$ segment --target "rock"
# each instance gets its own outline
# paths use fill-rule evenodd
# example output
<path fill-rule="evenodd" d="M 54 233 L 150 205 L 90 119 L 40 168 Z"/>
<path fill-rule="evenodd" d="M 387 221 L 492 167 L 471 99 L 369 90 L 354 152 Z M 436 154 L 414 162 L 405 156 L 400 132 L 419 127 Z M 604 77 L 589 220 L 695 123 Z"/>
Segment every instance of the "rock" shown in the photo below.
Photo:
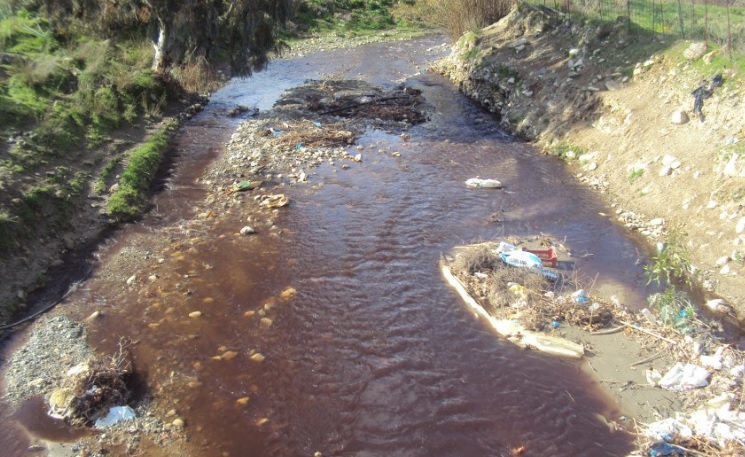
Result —
<path fill-rule="evenodd" d="M 174 428 L 178 430 L 182 430 L 184 428 L 185 424 L 184 420 L 178 417 L 171 422 L 173 423 L 171 423 Z"/>
<path fill-rule="evenodd" d="M 259 363 L 263 362 L 265 360 L 265 356 L 260 353 L 256 353 L 250 356 L 250 360 Z"/>
<path fill-rule="evenodd" d="M 256 230 L 249 226 L 245 226 L 240 230 L 240 234 L 246 236 L 246 235 L 255 234 L 256 232 Z"/>
<path fill-rule="evenodd" d="M 653 65 L 655 60 L 649 59 L 642 64 L 643 67 L 649 67 Z"/>
<path fill-rule="evenodd" d="M 202 316 L 202 313 L 199 311 L 193 311 L 195 312 L 190 312 L 188 316 L 192 318 L 198 318 Z"/>
<path fill-rule="evenodd" d="M 597 151 L 593 151 L 595 152 L 587 153 L 583 154 L 578 157 L 578 160 L 582 162 L 589 162 L 593 160 L 597 157 L 598 153 Z"/>
<path fill-rule="evenodd" d="M 736 233 L 742 233 L 745 229 L 745 217 L 742 217 L 737 223 L 735 229 Z"/>
<path fill-rule="evenodd" d="M 266 327 L 271 327 L 273 323 L 272 319 L 264 317 L 264 318 L 261 319 L 261 324 Z"/>
<path fill-rule="evenodd" d="M 598 164 L 595 162 L 592 162 L 586 166 L 587 171 L 594 171 L 598 168 Z"/>
<path fill-rule="evenodd" d="M 249 397 L 242 397 L 236 400 L 236 404 L 243 406 L 247 405 L 249 403 L 250 399 Z"/>
<path fill-rule="evenodd" d="M 357 162 L 361 162 L 362 160 L 362 154 L 358 154 L 354 156 L 354 161 Z"/>
<path fill-rule="evenodd" d="M 729 256 L 723 256 L 718 259 L 717 258 L 716 264 L 717 266 L 722 267 L 728 263 L 731 259 Z"/>
<path fill-rule="evenodd" d="M 683 52 L 683 57 L 688 60 L 695 60 L 702 57 L 706 53 L 707 47 L 706 43 L 702 42 L 694 42 L 685 50 Z"/>
<path fill-rule="evenodd" d="M 719 273 L 723 275 L 726 275 L 730 273 L 731 269 L 729 265 L 724 265 L 721 269 Z"/>
<path fill-rule="evenodd" d="M 662 177 L 670 175 L 672 171 L 672 167 L 668 166 L 663 166 L 659 173 L 659 176 Z"/>
<path fill-rule="evenodd" d="M 672 118 L 671 120 L 673 124 L 681 125 L 686 123 L 690 120 L 686 112 L 682 110 L 677 110 L 672 113 Z"/>
<path fill-rule="evenodd" d="M 655 227 L 662 226 L 665 224 L 665 220 L 662 218 L 655 218 L 651 220 L 650 220 L 648 224 L 649 225 Z"/>
<path fill-rule="evenodd" d="M 135 284 L 137 277 L 136 279 L 136 275 L 133 275 L 127 279 L 126 284 L 130 286 L 131 286 L 134 284 Z"/>

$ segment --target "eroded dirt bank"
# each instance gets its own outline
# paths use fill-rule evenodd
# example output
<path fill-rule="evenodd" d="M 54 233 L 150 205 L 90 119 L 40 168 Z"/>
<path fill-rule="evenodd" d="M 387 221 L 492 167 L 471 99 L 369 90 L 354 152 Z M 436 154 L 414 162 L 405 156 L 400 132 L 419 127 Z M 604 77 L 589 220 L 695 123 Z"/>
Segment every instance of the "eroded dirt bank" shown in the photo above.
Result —
<path fill-rule="evenodd" d="M 745 278 L 743 274 L 745 244 L 744 167 L 741 158 L 745 149 L 745 98 L 741 70 L 721 62 L 722 54 L 692 43 L 666 43 L 662 36 L 648 46 L 657 52 L 644 54 L 637 37 L 629 36 L 624 22 L 613 25 L 587 25 L 571 23 L 552 10 L 520 5 L 507 17 L 477 34 L 466 35 L 454 46 L 450 56 L 434 65 L 433 69 L 448 76 L 466 94 L 500 117 L 502 126 L 569 162 L 578 179 L 601 194 L 616 211 L 606 216 L 647 237 L 651 244 L 668 241 L 668 234 L 677 230 L 689 251 L 694 272 L 708 298 L 722 295 L 741 317 L 745 311 Z M 691 94 L 705 78 L 711 82 L 716 73 L 721 74 L 724 84 L 712 87 L 711 96 L 703 101 L 703 122 L 693 111 L 694 98 Z"/>

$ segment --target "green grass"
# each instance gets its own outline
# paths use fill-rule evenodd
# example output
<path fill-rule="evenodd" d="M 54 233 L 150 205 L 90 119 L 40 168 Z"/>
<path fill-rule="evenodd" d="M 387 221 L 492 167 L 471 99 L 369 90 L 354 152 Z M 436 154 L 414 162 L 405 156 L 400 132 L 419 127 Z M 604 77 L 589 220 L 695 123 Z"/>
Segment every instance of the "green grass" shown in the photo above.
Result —
<path fill-rule="evenodd" d="M 94 185 L 94 189 L 96 193 L 102 194 L 106 191 L 108 183 L 114 175 L 121 161 L 119 157 L 115 157 L 108 162 L 103 168 L 101 172 Z"/>
<path fill-rule="evenodd" d="M 107 207 L 107 213 L 113 218 L 120 221 L 132 220 L 141 214 L 147 202 L 150 185 L 161 163 L 168 144 L 168 136 L 166 132 L 167 128 L 154 135 L 145 143 L 128 152 L 129 160 L 118 184 L 118 189 L 110 196 Z"/>
<path fill-rule="evenodd" d="M 334 32 L 360 34 L 392 29 L 397 27 L 397 23 L 391 13 L 391 9 L 396 2 L 392 0 L 336 0 L 332 1 L 308 0 L 301 3 L 293 20 L 297 24 L 311 33 L 323 33 Z M 412 28 L 411 22 L 404 22 L 403 27 Z"/>
<path fill-rule="evenodd" d="M 629 179 L 629 183 L 632 184 L 635 182 L 644 175 L 645 170 L 642 168 L 638 168 L 640 169 L 635 169 L 630 172 Z"/>
<path fill-rule="evenodd" d="M 580 156 L 588 152 L 586 149 L 579 146 L 568 143 L 561 143 L 551 148 L 551 154 L 556 156 L 563 160 L 567 161 L 576 160 Z"/>

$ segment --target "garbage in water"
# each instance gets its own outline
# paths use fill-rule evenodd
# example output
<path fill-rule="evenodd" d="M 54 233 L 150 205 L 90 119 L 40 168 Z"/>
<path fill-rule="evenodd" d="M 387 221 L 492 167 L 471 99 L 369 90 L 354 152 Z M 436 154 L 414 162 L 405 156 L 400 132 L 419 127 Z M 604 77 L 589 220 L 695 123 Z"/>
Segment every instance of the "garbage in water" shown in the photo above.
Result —
<path fill-rule="evenodd" d="M 499 254 L 500 259 L 507 265 L 522 268 L 527 268 L 541 270 L 543 265 L 539 257 L 527 251 L 517 250 L 512 250 L 514 251 L 503 252 Z"/>
<path fill-rule="evenodd" d="M 590 300 L 589 299 L 588 295 L 584 289 L 581 289 L 577 291 L 571 294 L 571 295 L 575 302 L 582 304 L 586 303 Z"/>
<path fill-rule="evenodd" d="M 655 444 L 649 449 L 649 455 L 652 457 L 662 456 L 677 455 L 684 455 L 685 451 L 679 447 L 663 441 Z"/>
<path fill-rule="evenodd" d="M 122 421 L 134 419 L 136 416 L 135 411 L 131 407 L 124 405 L 126 406 L 117 406 L 110 408 L 106 416 L 96 420 L 94 424 L 95 427 L 101 429 L 110 427 Z"/>
<path fill-rule="evenodd" d="M 260 187 L 263 181 L 252 181 L 244 180 L 237 183 L 228 188 L 228 193 L 235 192 L 240 192 L 254 189 Z"/>
<path fill-rule="evenodd" d="M 526 250 L 519 250 L 509 244 L 501 243 L 497 249 L 499 258 L 507 265 L 520 268 L 525 268 L 530 269 L 542 274 L 545 277 L 553 281 L 558 280 L 559 276 L 555 271 L 549 270 L 543 267 L 543 263 L 539 257 L 535 254 Z"/>
<path fill-rule="evenodd" d="M 558 255 L 555 248 L 552 246 L 547 249 L 522 248 L 523 250 L 534 254 L 539 257 L 544 265 L 556 268 L 558 263 Z"/>
<path fill-rule="evenodd" d="M 470 178 L 464 182 L 468 187 L 477 188 L 501 188 L 503 187 L 500 181 L 493 179 Z"/>
<path fill-rule="evenodd" d="M 696 388 L 708 386 L 708 380 L 710 373 L 706 369 L 690 363 L 684 365 L 682 362 L 677 362 L 662 378 L 658 383 L 662 388 L 673 391 L 690 390 Z"/>
<path fill-rule="evenodd" d="M 261 197 L 260 206 L 264 207 L 273 208 L 277 208 L 287 206 L 289 203 L 289 199 L 283 194 L 277 194 L 275 195 L 265 195 Z"/>

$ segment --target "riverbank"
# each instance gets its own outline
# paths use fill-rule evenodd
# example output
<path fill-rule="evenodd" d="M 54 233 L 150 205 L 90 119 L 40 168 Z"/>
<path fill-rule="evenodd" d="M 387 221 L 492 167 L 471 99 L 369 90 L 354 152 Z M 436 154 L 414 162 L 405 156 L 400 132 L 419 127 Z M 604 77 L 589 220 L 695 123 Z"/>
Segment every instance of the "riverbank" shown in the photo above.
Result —
<path fill-rule="evenodd" d="M 745 311 L 745 279 L 743 275 L 745 242 L 745 213 L 743 209 L 743 165 L 741 157 L 745 143 L 745 85 L 741 69 L 730 66 L 720 51 L 708 49 L 704 43 L 668 42 L 663 38 L 640 44 L 626 34 L 625 23 L 601 26 L 570 23 L 553 10 L 520 4 L 509 16 L 477 33 L 466 34 L 454 47 L 451 56 L 432 67 L 450 78 L 462 92 L 499 116 L 502 127 L 533 142 L 537 147 L 566 161 L 580 182 L 595 190 L 614 211 L 606 216 L 648 239 L 650 247 L 658 243 L 676 244 L 685 255 L 685 262 L 673 266 L 692 278 L 696 287 L 702 288 L 705 300 L 721 297 L 741 317 Z M 718 73 L 722 81 L 703 102 L 702 121 L 692 111 L 694 98 L 691 94 L 705 79 L 712 81 Z"/>

